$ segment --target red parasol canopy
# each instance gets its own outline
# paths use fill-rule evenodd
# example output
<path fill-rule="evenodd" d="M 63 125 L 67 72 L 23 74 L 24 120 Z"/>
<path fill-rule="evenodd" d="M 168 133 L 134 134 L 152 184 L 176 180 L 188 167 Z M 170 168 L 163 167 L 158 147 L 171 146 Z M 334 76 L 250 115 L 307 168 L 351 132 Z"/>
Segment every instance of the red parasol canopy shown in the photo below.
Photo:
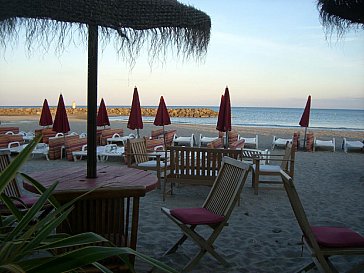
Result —
<path fill-rule="evenodd" d="M 169 115 L 163 96 L 161 96 L 159 105 L 156 116 L 154 121 L 154 125 L 158 126 L 162 126 L 171 124 Z"/>
<path fill-rule="evenodd" d="M 142 115 L 141 112 L 139 97 L 137 87 L 135 87 L 134 90 L 132 102 L 131 109 L 127 126 L 129 129 L 133 130 L 137 129 L 137 134 L 139 138 L 139 129 L 143 129 Z"/>
<path fill-rule="evenodd" d="M 311 96 L 309 95 L 307 100 L 305 108 L 300 121 L 299 124 L 302 127 L 308 127 L 309 125 L 310 112 L 311 102 Z"/>
<path fill-rule="evenodd" d="M 231 108 L 229 90 L 227 86 L 225 89 L 224 98 L 224 102 L 225 106 L 224 111 L 224 127 L 223 127 L 225 132 L 231 131 Z"/>
<path fill-rule="evenodd" d="M 110 124 L 106 108 L 103 98 L 102 99 L 99 108 L 96 121 L 96 125 L 99 126 L 106 126 L 106 125 L 110 126 Z"/>
<path fill-rule="evenodd" d="M 53 124 L 52 116 L 51 114 L 47 100 L 48 99 L 44 99 L 42 110 L 39 123 L 40 126 L 48 126 Z"/>
<path fill-rule="evenodd" d="M 218 120 L 216 129 L 220 131 L 221 132 L 226 132 L 226 148 L 228 145 L 228 131 L 231 131 L 231 108 L 229 90 L 226 86 L 224 95 L 221 97 L 221 101 L 219 111 Z"/>
<path fill-rule="evenodd" d="M 225 104 L 224 95 L 222 95 L 219 109 L 218 118 L 216 129 L 221 132 L 224 132 L 224 112 Z"/>
<path fill-rule="evenodd" d="M 66 133 L 70 131 L 70 127 L 69 124 L 66 110 L 62 94 L 60 94 L 56 113 L 53 125 L 53 131 L 54 131 L 58 133 Z"/>

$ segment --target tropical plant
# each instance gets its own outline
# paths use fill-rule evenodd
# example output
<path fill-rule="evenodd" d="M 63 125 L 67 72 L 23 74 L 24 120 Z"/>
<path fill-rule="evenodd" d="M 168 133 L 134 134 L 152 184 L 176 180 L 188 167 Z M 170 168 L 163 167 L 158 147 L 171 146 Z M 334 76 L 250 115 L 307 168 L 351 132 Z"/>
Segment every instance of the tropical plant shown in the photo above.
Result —
<path fill-rule="evenodd" d="M 0 215 L 0 272 L 56 272 L 75 271 L 87 265 L 91 265 L 103 272 L 112 272 L 98 261 L 113 256 L 119 257 L 120 262 L 129 266 L 131 272 L 135 272 L 132 265 L 129 261 L 129 255 L 134 255 L 144 260 L 152 265 L 166 272 L 176 272 L 175 270 L 154 259 L 127 247 L 116 247 L 110 242 L 101 236 L 91 232 L 73 235 L 55 233 L 56 227 L 65 220 L 73 208 L 73 204 L 85 195 L 83 195 L 64 205 L 60 205 L 52 195 L 52 193 L 57 185 L 57 181 L 47 189 L 29 176 L 23 173 L 19 173 L 21 167 L 41 138 L 37 137 L 20 153 L 0 175 L 0 204 L 8 209 L 10 215 Z M 18 173 L 41 192 L 39 199 L 31 208 L 27 209 L 20 208 L 15 205 L 13 198 L 5 195 L 4 190 L 7 185 Z M 46 214 L 41 213 L 47 201 L 54 206 L 53 210 Z M 94 245 L 100 242 L 107 246 Z M 72 251 L 65 249 L 74 247 Z"/>

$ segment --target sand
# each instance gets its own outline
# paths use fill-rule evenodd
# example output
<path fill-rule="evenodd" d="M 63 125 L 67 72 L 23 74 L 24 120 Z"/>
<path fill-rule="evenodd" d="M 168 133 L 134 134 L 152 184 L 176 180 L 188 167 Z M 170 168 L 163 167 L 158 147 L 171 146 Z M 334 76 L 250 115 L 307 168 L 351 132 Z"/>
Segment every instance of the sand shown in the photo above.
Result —
<path fill-rule="evenodd" d="M 241 195 L 241 205 L 235 208 L 231 216 L 229 226 L 225 227 L 215 243 L 216 250 L 223 255 L 233 265 L 226 269 L 207 253 L 192 272 L 292 272 L 311 260 L 305 249 L 301 258 L 301 233 L 284 190 L 260 190 L 258 195 L 253 194 L 250 174 Z M 356 131 L 337 131 L 322 130 L 314 132 L 315 136 L 326 138 L 336 137 L 336 152 L 320 151 L 312 153 L 300 151 L 296 152 L 295 173 L 295 183 L 311 224 L 348 226 L 364 235 L 364 204 L 363 200 L 364 186 L 364 154 L 360 152 L 344 153 L 341 149 L 342 138 L 364 139 L 364 132 Z M 171 208 L 201 206 L 210 188 L 201 186 L 183 186 L 176 188 L 174 196 L 169 196 L 163 203 L 161 192 L 157 190 L 148 193 L 141 201 L 139 229 L 137 250 L 158 259 L 175 268 L 179 271 L 198 250 L 197 246 L 189 240 L 174 254 L 162 257 L 163 253 L 172 245 L 181 233 L 178 227 L 159 211 L 162 206 Z M 270 149 L 273 135 L 290 138 L 294 130 L 286 129 L 246 128 L 236 128 L 241 135 L 248 136 L 259 135 L 259 147 Z M 62 168 L 76 164 L 85 164 L 85 161 L 69 162 L 64 160 L 48 161 L 41 159 L 30 159 L 23 168 L 23 172 L 30 173 L 45 169 Z M 183 136 L 193 133 L 213 136 L 217 134 L 214 126 L 176 125 L 168 125 L 167 129 L 177 129 L 177 134 Z M 0 117 L 3 126 L 19 126 L 21 130 L 27 131 L 37 129 L 37 118 Z M 333 259 L 340 273 L 359 262 L 364 262 L 363 258 L 354 257 L 346 258 L 340 257 Z M 86 121 L 71 119 L 71 130 L 78 132 L 86 131 Z M 136 264 L 136 272 L 147 272 L 151 266 L 137 259 Z M 152 128 L 158 128 L 150 124 L 146 124 L 141 134 L 149 135 Z M 128 135 L 125 123 L 112 122 L 112 127 L 122 127 Z M 114 160 L 100 163 L 121 165 L 120 161 Z M 209 229 L 200 228 L 203 234 L 208 234 Z M 19 123 L 19 119 L 28 121 Z"/>

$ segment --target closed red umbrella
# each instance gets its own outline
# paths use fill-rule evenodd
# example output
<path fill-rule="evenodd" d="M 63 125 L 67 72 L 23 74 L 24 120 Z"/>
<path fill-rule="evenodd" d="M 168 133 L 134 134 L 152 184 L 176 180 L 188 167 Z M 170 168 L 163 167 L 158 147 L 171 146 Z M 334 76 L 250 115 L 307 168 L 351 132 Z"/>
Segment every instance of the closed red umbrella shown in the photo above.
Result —
<path fill-rule="evenodd" d="M 70 127 L 69 124 L 66 110 L 62 94 L 60 94 L 56 113 L 53 125 L 53 131 L 54 131 L 58 133 L 66 133 L 70 131 Z"/>
<path fill-rule="evenodd" d="M 159 105 L 156 116 L 154 121 L 154 125 L 159 126 L 163 126 L 164 143 L 166 148 L 165 134 L 164 130 L 164 126 L 167 125 L 171 124 L 169 114 L 164 100 L 163 96 L 161 96 Z"/>
<path fill-rule="evenodd" d="M 231 108 L 229 90 L 226 86 L 224 94 L 221 99 L 221 102 L 219 112 L 218 121 L 216 129 L 220 131 L 221 132 L 226 132 L 226 147 L 228 147 L 228 131 L 231 131 Z"/>
<path fill-rule="evenodd" d="M 171 124 L 169 114 L 164 100 L 163 96 L 161 96 L 159 105 L 156 116 L 154 121 L 154 125 L 158 126 L 162 126 Z"/>
<path fill-rule="evenodd" d="M 52 116 L 51 114 L 47 100 L 48 99 L 44 99 L 42 110 L 39 123 L 40 126 L 48 126 L 53 124 Z"/>
<path fill-rule="evenodd" d="M 222 95 L 221 98 L 219 110 L 217 124 L 216 129 L 219 131 L 223 132 L 224 130 L 224 107 L 225 109 L 224 100 L 224 95 Z"/>
<path fill-rule="evenodd" d="M 139 139 L 139 129 L 143 129 L 142 115 L 141 112 L 139 97 L 137 87 L 135 87 L 134 90 L 132 102 L 131 109 L 127 126 L 129 129 L 133 130 L 137 129 L 137 136 Z"/>
<path fill-rule="evenodd" d="M 96 121 L 96 125 L 99 126 L 103 126 L 105 127 L 106 125 L 110 126 L 110 124 L 106 108 L 103 98 L 102 97 L 98 112 Z"/>
<path fill-rule="evenodd" d="M 311 102 L 311 96 L 309 95 L 307 100 L 305 108 L 300 120 L 299 124 L 301 127 L 305 127 L 304 143 L 303 145 L 305 148 L 306 137 L 307 129 L 309 125 L 310 114 Z"/>

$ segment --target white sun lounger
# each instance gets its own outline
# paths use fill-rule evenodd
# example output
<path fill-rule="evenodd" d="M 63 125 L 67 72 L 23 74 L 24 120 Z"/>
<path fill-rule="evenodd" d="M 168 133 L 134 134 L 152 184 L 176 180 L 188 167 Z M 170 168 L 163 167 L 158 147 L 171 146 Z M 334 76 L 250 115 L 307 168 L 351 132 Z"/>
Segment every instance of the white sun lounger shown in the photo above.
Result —
<path fill-rule="evenodd" d="M 362 141 L 356 140 L 348 140 L 345 138 L 343 138 L 343 143 L 342 148 L 343 148 L 345 153 L 346 153 L 350 150 L 363 150 L 364 148 L 364 143 Z"/>
<path fill-rule="evenodd" d="M 272 149 L 273 151 L 275 147 L 276 146 L 285 147 L 287 143 L 287 142 L 292 143 L 292 138 L 288 139 L 282 138 L 278 138 L 275 136 L 273 136 Z"/>
<path fill-rule="evenodd" d="M 87 156 L 87 144 L 86 144 L 84 145 L 83 145 L 81 150 L 79 151 L 73 151 L 72 154 L 74 161 L 77 161 L 77 157 L 80 157 L 80 161 L 81 160 L 83 156 Z M 101 154 L 104 150 L 104 146 L 97 146 L 96 154 L 97 156 L 97 160 L 100 161 L 100 152 Z"/>
<path fill-rule="evenodd" d="M 335 151 L 335 138 L 334 138 L 331 140 L 318 140 L 315 136 L 314 141 L 314 145 L 313 149 L 315 152 L 317 148 L 320 148 L 332 150 L 334 153 Z"/>
<path fill-rule="evenodd" d="M 101 160 L 108 160 L 109 157 L 123 157 L 125 151 L 124 147 L 120 147 L 115 144 L 107 144 L 109 145 L 101 146 L 100 145 L 100 151 L 98 154 L 101 158 Z M 101 151 L 102 147 L 103 149 L 103 151 Z"/>

